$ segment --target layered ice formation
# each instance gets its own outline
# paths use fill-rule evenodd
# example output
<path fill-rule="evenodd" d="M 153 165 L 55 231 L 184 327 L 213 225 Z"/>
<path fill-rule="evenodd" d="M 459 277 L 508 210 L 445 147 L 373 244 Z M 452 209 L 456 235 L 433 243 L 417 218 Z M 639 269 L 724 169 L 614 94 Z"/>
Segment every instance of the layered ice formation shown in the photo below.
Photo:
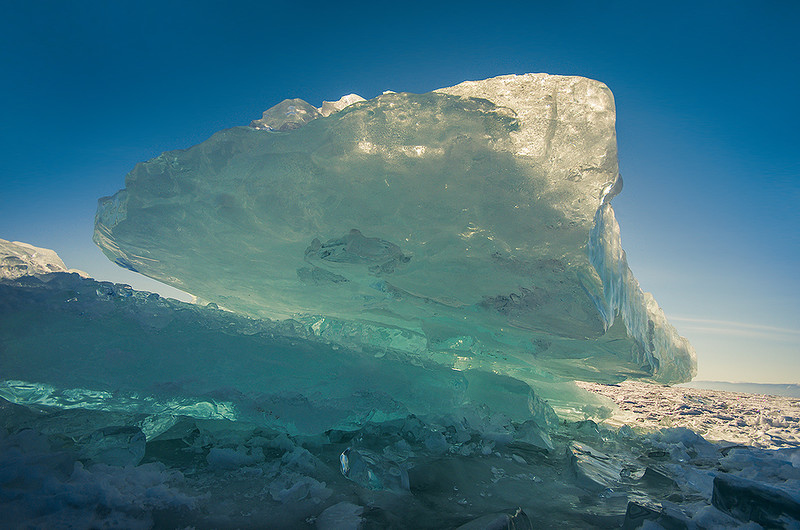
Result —
<path fill-rule="evenodd" d="M 749 401 L 722 393 L 699 396 L 646 383 L 602 385 L 630 378 L 681 382 L 694 374 L 694 353 L 630 273 L 610 201 L 622 188 L 616 165 L 613 98 L 604 84 L 579 78 L 527 74 L 470 82 L 424 95 L 388 93 L 366 102 L 354 94 L 316 108 L 300 100 L 285 100 L 248 126 L 222 131 L 201 145 L 139 164 L 127 178 L 126 189 L 100 202 L 94 239 L 115 262 L 193 293 L 208 302 L 188 304 L 72 273 L 53 251 L 0 240 L 0 508 L 5 526 L 55 528 L 462 528 L 795 528 L 800 517 L 800 455 L 796 401 Z M 685 426 L 730 442 L 711 443 Z"/>
<path fill-rule="evenodd" d="M 666 320 L 654 300 L 641 289 L 627 266 L 610 200 L 621 188 L 616 155 L 614 100 L 605 84 L 583 78 L 528 74 L 465 83 L 426 94 L 387 93 L 367 101 L 352 95 L 317 109 L 299 99 L 285 100 L 248 126 L 229 129 L 190 149 L 170 152 L 140 164 L 127 176 L 125 189 L 99 202 L 94 241 L 117 263 L 229 309 L 255 318 L 296 319 L 326 340 L 357 348 L 368 347 L 402 352 L 449 368 L 495 371 L 533 384 L 559 378 L 612 382 L 627 377 L 643 377 L 669 383 L 689 380 L 695 372 L 694 351 Z"/>
<path fill-rule="evenodd" d="M 331 429 L 355 430 L 370 422 L 398 420 L 413 414 L 420 417 L 457 416 L 470 419 L 474 429 L 493 421 L 505 424 L 530 422 L 546 447 L 547 429 L 556 422 L 552 409 L 524 382 L 499 374 L 474 370 L 455 371 L 436 363 L 385 350 L 347 348 L 321 340 L 300 322 L 256 320 L 210 306 L 202 306 L 165 299 L 156 294 L 131 290 L 129 286 L 97 281 L 74 274 L 54 273 L 0 280 L 0 396 L 20 404 L 123 412 L 150 416 L 147 424 L 140 426 L 149 438 L 169 429 L 177 416 L 247 422 L 294 435 L 315 435 Z"/>

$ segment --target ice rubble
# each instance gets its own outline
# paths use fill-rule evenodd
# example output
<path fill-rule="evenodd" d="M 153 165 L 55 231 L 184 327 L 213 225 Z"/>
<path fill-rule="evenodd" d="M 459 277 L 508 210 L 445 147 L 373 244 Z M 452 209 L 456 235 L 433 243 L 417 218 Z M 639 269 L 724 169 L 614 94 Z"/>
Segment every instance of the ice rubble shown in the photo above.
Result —
<path fill-rule="evenodd" d="M 648 377 L 665 382 L 687 381 L 696 372 L 694 350 L 668 322 L 654 300 L 642 291 L 628 268 L 609 201 L 622 188 L 617 168 L 614 99 L 604 84 L 584 78 L 528 74 L 465 83 L 426 94 L 387 93 L 365 102 L 352 95 L 319 110 L 301 100 L 285 100 L 249 126 L 227 129 L 194 148 L 166 153 L 138 166 L 127 176 L 125 189 L 99 202 L 94 240 L 113 261 L 237 312 L 260 318 L 291 318 L 306 324 L 324 339 L 355 347 L 389 348 L 449 367 L 496 371 L 534 385 L 560 377 L 611 382 L 626 377 Z"/>
<path fill-rule="evenodd" d="M 398 420 L 367 424 L 354 431 L 332 430 L 317 436 L 293 436 L 247 422 L 175 415 L 168 429 L 149 435 L 141 465 L 109 464 L 87 458 L 99 426 L 127 425 L 129 432 L 152 421 L 151 415 L 38 406 L 26 408 L 0 400 L 0 504 L 6 525 L 47 527 L 206 528 L 412 528 L 640 528 L 795 528 L 800 506 L 800 447 L 769 451 L 731 444 L 712 444 L 687 429 L 675 428 L 637 435 L 628 426 L 615 431 L 591 421 L 565 422 L 554 430 L 550 451 L 512 437 L 492 439 L 466 429 L 458 418 L 426 422 L 412 416 Z M 341 468 L 341 458 L 360 459 L 358 470 Z"/>

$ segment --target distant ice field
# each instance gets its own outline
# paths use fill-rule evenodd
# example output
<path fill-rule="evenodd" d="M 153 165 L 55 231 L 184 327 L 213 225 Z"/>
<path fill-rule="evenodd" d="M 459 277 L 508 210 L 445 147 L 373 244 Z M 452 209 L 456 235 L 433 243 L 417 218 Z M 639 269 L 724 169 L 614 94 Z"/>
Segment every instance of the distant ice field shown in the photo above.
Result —
<path fill-rule="evenodd" d="M 704 389 L 767 395 L 768 396 L 780 396 L 800 398 L 800 384 L 771 384 L 759 383 L 737 382 L 715 381 L 693 381 L 675 386 L 686 388 Z"/>

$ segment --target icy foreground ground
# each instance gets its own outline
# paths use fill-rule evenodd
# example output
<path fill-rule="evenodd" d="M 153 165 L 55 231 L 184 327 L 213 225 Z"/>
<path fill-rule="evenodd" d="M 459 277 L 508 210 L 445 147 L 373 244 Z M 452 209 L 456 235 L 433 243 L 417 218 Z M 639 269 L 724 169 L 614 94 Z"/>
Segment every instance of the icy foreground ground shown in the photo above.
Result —
<path fill-rule="evenodd" d="M 282 101 L 249 126 L 224 130 L 191 149 L 169 152 L 139 165 L 127 176 L 124 190 L 99 202 L 94 240 L 113 261 L 228 309 L 258 318 L 295 319 L 314 328 L 319 336 L 348 346 L 388 348 L 448 366 L 498 372 L 532 383 L 553 377 L 612 382 L 628 377 L 650 377 L 663 382 L 689 381 L 695 372 L 694 351 L 669 323 L 650 295 L 643 293 L 627 265 L 610 201 L 623 187 L 617 168 L 614 97 L 604 84 L 584 78 L 528 74 L 465 83 L 426 94 L 388 93 L 364 102 L 352 95 L 319 110 L 299 99 Z"/>
<path fill-rule="evenodd" d="M 5 377 L 0 390 L 0 509 L 7 527 L 77 528 L 100 527 L 143 528 L 519 528 L 556 527 L 629 528 L 657 524 L 667 528 L 796 527 L 800 518 L 800 448 L 797 441 L 798 401 L 627 383 L 593 389 L 632 400 L 634 430 L 617 422 L 626 410 L 585 405 L 583 415 L 596 419 L 559 419 L 524 386 L 500 375 L 476 385 L 475 374 L 439 373 L 436 367 L 400 365 L 395 354 L 351 350 L 324 343 L 297 323 L 257 321 L 209 307 L 186 304 L 64 272 L 0 280 L 0 371 Z M 728 442 L 710 443 L 684 426 L 707 427 L 708 420 L 727 426 Z M 647 431 L 638 427 L 647 424 L 671 428 Z M 749 438 L 761 448 L 734 443 Z M 395 376 L 406 383 L 389 388 Z M 327 362 L 322 353 L 335 354 L 335 361 Z"/>
<path fill-rule="evenodd" d="M 716 528 L 796 527 L 800 518 L 800 449 L 795 438 L 758 437 L 762 449 L 727 442 L 711 443 L 684 427 L 678 411 L 690 410 L 694 426 L 699 414 L 719 418 L 719 409 L 737 411 L 737 395 L 714 393 L 687 410 L 693 390 L 668 391 L 651 385 L 604 387 L 642 397 L 649 414 L 666 412 L 671 428 L 653 432 L 617 425 L 613 403 L 584 401 L 583 419 L 560 419 L 526 386 L 503 375 L 448 371 L 436 366 L 409 365 L 397 353 L 353 350 L 323 342 L 298 323 L 254 320 L 216 309 L 162 299 L 157 295 L 62 272 L 0 280 L 0 435 L 0 512 L 10 528 L 460 528 L 617 527 Z M 797 425 L 797 402 L 761 399 L 759 408 L 775 414 L 755 424 Z M 742 438 L 752 424 L 743 413 Z"/>
<path fill-rule="evenodd" d="M 584 404 L 561 420 L 527 385 L 504 376 L 413 364 L 396 352 L 350 349 L 324 342 L 298 322 L 255 320 L 217 309 L 167 300 L 120 285 L 60 272 L 0 279 L 0 506 L 6 527 L 77 528 L 100 527 L 141 528 L 516 528 L 552 527 L 633 528 L 656 524 L 669 528 L 796 527 L 800 518 L 800 449 L 797 438 L 798 401 L 627 383 L 618 386 L 582 385 L 609 394 L 633 412 L 632 425 L 618 425 L 627 411 L 576 392 L 572 402 Z M 710 443 L 684 427 L 726 426 L 726 442 Z M 671 426 L 659 431 L 642 430 L 639 426 Z M 739 445 L 736 440 L 749 440 L 758 447 Z"/>

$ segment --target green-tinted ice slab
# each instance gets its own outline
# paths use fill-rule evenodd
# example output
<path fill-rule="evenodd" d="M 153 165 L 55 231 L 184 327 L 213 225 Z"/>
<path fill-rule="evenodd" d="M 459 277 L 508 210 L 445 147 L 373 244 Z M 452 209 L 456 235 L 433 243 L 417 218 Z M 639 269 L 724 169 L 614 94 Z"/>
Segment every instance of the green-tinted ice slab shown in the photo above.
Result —
<path fill-rule="evenodd" d="M 668 322 L 650 296 L 642 293 L 626 262 L 610 200 L 621 188 L 616 153 L 614 100 L 605 84 L 583 78 L 527 74 L 466 83 L 424 95 L 389 93 L 316 119 L 311 106 L 300 121 L 286 112 L 303 106 L 299 100 L 287 101 L 265 113 L 266 128 L 238 127 L 219 132 L 197 147 L 167 153 L 137 166 L 126 178 L 126 189 L 100 201 L 94 239 L 112 261 L 240 313 L 256 317 L 297 319 L 328 340 L 353 346 L 370 346 L 408 353 L 449 367 L 495 371 L 535 384 L 563 377 L 609 382 L 632 376 L 671 382 L 689 380 L 695 371 L 694 351 Z M 294 120 L 291 127 L 279 125 L 282 114 Z"/>
<path fill-rule="evenodd" d="M 503 375 L 473 370 L 458 371 L 434 362 L 411 358 L 407 354 L 369 349 L 356 350 L 322 341 L 299 322 L 257 320 L 214 308 L 163 299 L 156 294 L 134 291 L 128 286 L 96 281 L 76 274 L 54 273 L 0 280 L 0 398 L 30 406 L 86 409 L 144 415 L 149 418 L 141 426 L 149 438 L 170 427 L 178 416 L 242 421 L 295 434 L 314 435 L 330 429 L 355 430 L 370 422 L 378 423 L 414 415 L 421 417 L 475 417 L 474 424 L 495 413 L 508 422 L 531 422 L 545 430 L 553 423 L 553 412 L 525 382 Z"/>

